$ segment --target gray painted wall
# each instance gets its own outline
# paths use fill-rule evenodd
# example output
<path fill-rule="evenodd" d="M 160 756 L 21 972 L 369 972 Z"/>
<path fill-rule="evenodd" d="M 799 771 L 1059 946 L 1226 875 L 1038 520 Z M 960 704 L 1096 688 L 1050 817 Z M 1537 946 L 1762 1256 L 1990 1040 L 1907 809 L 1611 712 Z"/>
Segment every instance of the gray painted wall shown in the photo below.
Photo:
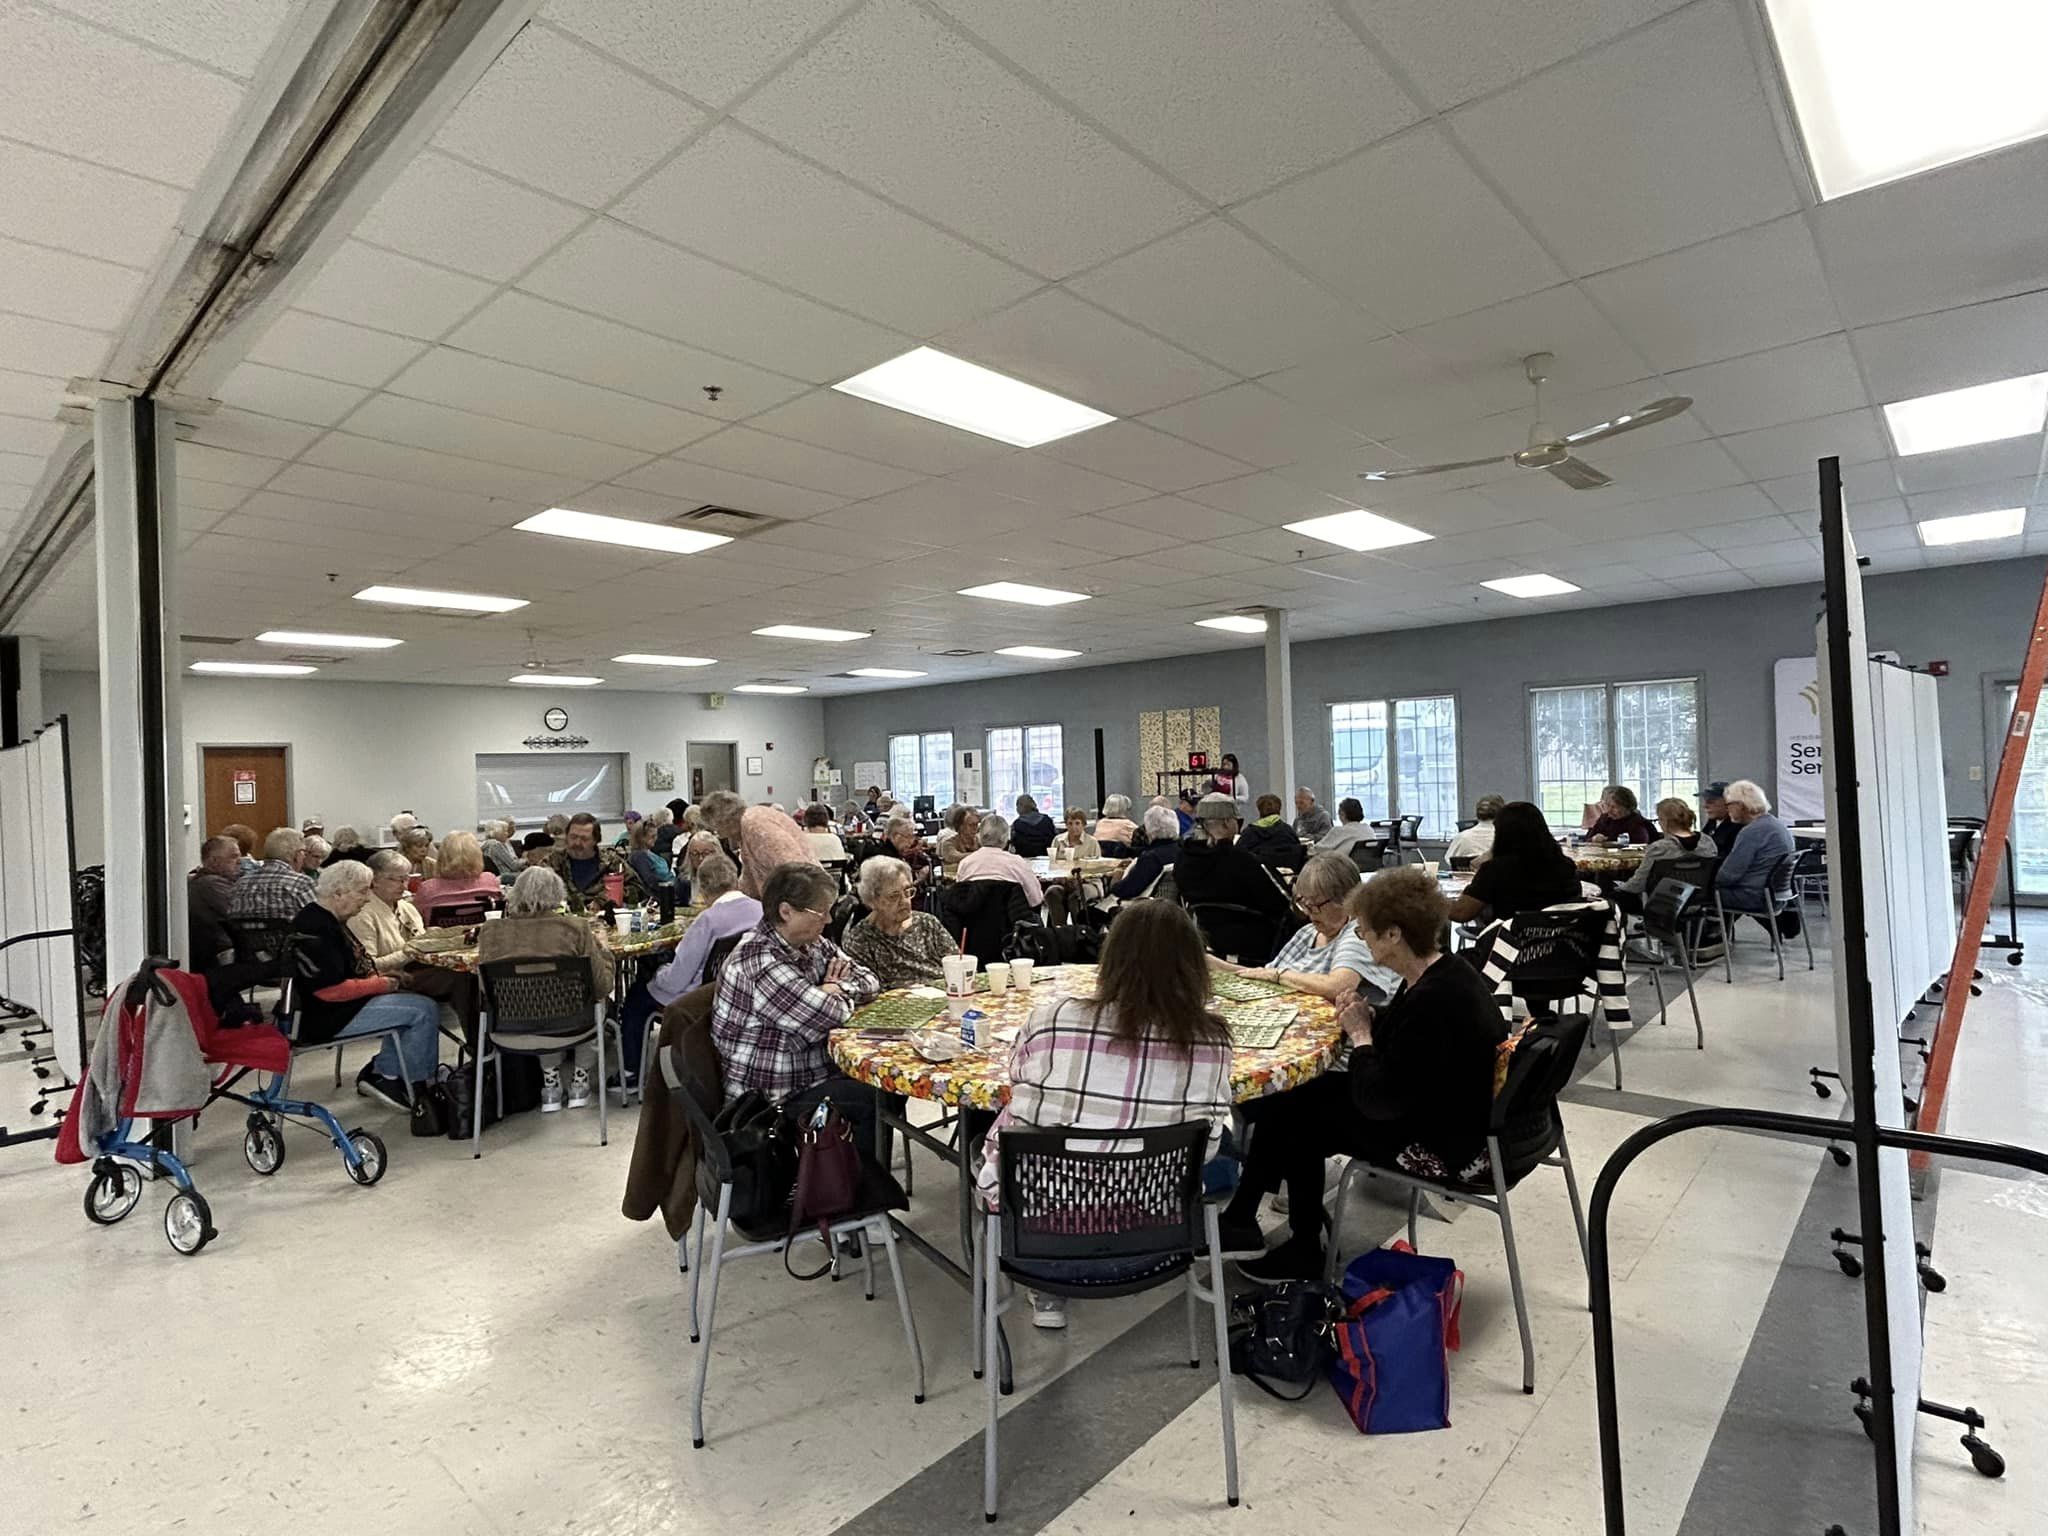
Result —
<path fill-rule="evenodd" d="M 1525 796 L 1531 790 L 1525 692 L 1530 686 L 1697 675 L 1703 684 L 1704 766 L 1711 777 L 1755 776 L 1773 793 L 1772 662 L 1811 652 L 1820 592 L 1813 584 L 1298 643 L 1293 656 L 1297 773 L 1326 797 L 1330 770 L 1327 707 L 1332 702 L 1450 691 L 1460 701 L 1461 789 L 1467 802 L 1487 790 Z M 856 760 L 884 760 L 890 733 L 952 729 L 957 747 L 976 744 L 991 725 L 1062 724 L 1070 799 L 1094 804 L 1093 731 L 1103 729 L 1107 791 L 1151 793 L 1137 782 L 1137 717 L 1142 710 L 1213 705 L 1221 707 L 1223 746 L 1237 753 L 1257 792 L 1273 788 L 1267 771 L 1262 650 L 1256 644 L 1178 659 L 1081 669 L 1050 667 L 1040 674 L 824 700 L 824 740 L 834 764 L 849 770 Z M 1987 765 L 1997 681 L 2016 676 L 2048 561 L 2021 559 L 1867 578 L 1866 605 L 1873 642 L 1914 664 L 1946 658 L 1953 670 L 1939 685 L 1950 809 L 1958 813 L 1982 812 L 1985 786 L 1969 770 Z"/>

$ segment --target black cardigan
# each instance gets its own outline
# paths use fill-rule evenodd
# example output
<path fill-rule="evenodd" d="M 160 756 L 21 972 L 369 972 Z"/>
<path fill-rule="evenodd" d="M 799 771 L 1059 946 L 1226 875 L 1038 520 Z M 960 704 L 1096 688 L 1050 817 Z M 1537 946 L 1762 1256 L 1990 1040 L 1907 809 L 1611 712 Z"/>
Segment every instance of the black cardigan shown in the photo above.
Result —
<path fill-rule="evenodd" d="M 317 991 L 375 973 L 365 951 L 343 922 L 316 901 L 305 906 L 293 919 L 292 928 L 298 939 L 299 964 L 296 981 L 301 1020 L 298 1043 L 309 1044 L 332 1040 L 374 994 L 337 1002 L 324 1001 L 315 995 Z"/>
<path fill-rule="evenodd" d="M 1403 985 L 1373 1019 L 1371 1046 L 1355 1048 L 1349 1062 L 1354 1101 L 1367 1119 L 1401 1122 L 1411 1138 L 1433 1151 L 1453 1175 L 1483 1152 L 1491 1120 L 1496 1052 L 1508 1030 L 1497 1002 L 1483 977 L 1461 958 L 1445 955 L 1429 966 L 1418 981 Z"/>

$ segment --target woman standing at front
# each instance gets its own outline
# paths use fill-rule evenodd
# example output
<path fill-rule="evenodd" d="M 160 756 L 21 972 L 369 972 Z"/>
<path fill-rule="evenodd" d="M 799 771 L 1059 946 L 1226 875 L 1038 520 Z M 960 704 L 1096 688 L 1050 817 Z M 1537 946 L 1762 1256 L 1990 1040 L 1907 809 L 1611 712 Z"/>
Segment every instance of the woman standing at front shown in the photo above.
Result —
<path fill-rule="evenodd" d="M 1263 1197 L 1285 1182 L 1289 1197 L 1290 1237 L 1260 1258 L 1239 1265 L 1246 1277 L 1265 1282 L 1319 1277 L 1325 1267 L 1322 1238 L 1324 1166 L 1330 1156 L 1359 1156 L 1434 1176 L 1464 1177 L 1484 1152 L 1491 1117 L 1496 1049 L 1506 1037 L 1506 1023 L 1485 981 L 1465 961 L 1438 950 L 1448 908 L 1434 878 L 1417 865 L 1383 871 L 1357 887 L 1347 905 L 1374 960 L 1400 977 L 1401 986 L 1383 1010 L 1355 1000 L 1339 1016 L 1352 1048 L 1349 1067 L 1247 1107 L 1254 1129 L 1239 1188 L 1223 1218 L 1225 1251 L 1263 1248 L 1256 1213 Z"/>

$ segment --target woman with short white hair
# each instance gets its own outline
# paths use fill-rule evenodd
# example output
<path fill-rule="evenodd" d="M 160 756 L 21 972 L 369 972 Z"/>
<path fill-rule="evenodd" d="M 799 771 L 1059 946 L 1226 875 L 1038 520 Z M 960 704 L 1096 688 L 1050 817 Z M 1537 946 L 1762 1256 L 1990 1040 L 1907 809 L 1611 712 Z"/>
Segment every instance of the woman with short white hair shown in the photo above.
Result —
<path fill-rule="evenodd" d="M 977 880 L 1003 880 L 1019 884 L 1032 908 L 1043 906 L 1044 892 L 1030 862 L 1008 849 L 1010 828 L 1007 820 L 998 814 L 993 813 L 979 819 L 977 837 L 979 846 L 960 860 L 956 870 L 956 879 L 961 883 Z"/>
<path fill-rule="evenodd" d="M 943 974 L 942 957 L 956 952 L 956 943 L 936 916 L 913 908 L 915 880 L 905 861 L 889 856 L 871 856 L 860 865 L 857 888 L 859 901 L 870 910 L 849 928 L 841 944 L 848 955 L 874 972 L 885 989 L 940 981 Z"/>
<path fill-rule="evenodd" d="M 1176 862 L 1180 849 L 1178 816 L 1169 806 L 1156 803 L 1147 807 L 1142 824 L 1148 840 L 1135 859 L 1125 865 L 1119 877 L 1110 890 L 1110 895 L 1119 900 L 1128 900 L 1151 895 L 1161 878 Z"/>
<path fill-rule="evenodd" d="M 1105 797 L 1093 833 L 1098 843 L 1114 845 L 1115 850 L 1107 856 L 1120 856 L 1136 838 L 1138 827 L 1130 818 L 1132 803 L 1130 797 L 1122 794 L 1113 794 Z"/>
<path fill-rule="evenodd" d="M 1739 829 L 1731 847 L 1718 866 L 1715 883 L 1724 907 L 1733 915 L 1739 909 L 1766 922 L 1759 914 L 1768 910 L 1770 877 L 1780 862 L 1796 852 L 1796 843 L 1788 827 L 1771 812 L 1771 803 L 1759 785 L 1747 779 L 1730 782 L 1723 791 L 1729 819 Z M 1779 933 L 1786 937 L 1797 936 L 1800 930 L 1796 905 L 1779 918 Z"/>
<path fill-rule="evenodd" d="M 584 958 L 589 965 L 592 999 L 602 999 L 611 993 L 614 963 L 608 946 L 595 933 L 589 920 L 559 911 L 567 900 L 567 887 L 557 872 L 543 865 L 523 871 L 506 895 L 504 920 L 486 923 L 478 929 L 478 964 L 507 959 L 568 956 Z M 594 1081 L 595 1045 L 587 1043 L 573 1050 L 574 1070 L 566 1095 L 561 1070 L 573 1056 L 568 1049 L 544 1058 L 541 1111 L 554 1112 L 587 1104 L 602 1087 Z"/>

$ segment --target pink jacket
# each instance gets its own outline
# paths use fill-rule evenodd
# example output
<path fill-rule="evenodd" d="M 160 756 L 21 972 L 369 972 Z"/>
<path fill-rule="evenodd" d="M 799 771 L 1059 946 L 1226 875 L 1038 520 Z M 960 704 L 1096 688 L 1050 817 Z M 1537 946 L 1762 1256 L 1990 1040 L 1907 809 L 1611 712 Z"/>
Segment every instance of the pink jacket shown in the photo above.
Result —
<path fill-rule="evenodd" d="M 742 814 L 740 839 L 742 892 L 759 900 L 764 881 L 776 866 L 789 862 L 819 862 L 806 835 L 789 818 L 767 806 L 752 806 Z"/>

